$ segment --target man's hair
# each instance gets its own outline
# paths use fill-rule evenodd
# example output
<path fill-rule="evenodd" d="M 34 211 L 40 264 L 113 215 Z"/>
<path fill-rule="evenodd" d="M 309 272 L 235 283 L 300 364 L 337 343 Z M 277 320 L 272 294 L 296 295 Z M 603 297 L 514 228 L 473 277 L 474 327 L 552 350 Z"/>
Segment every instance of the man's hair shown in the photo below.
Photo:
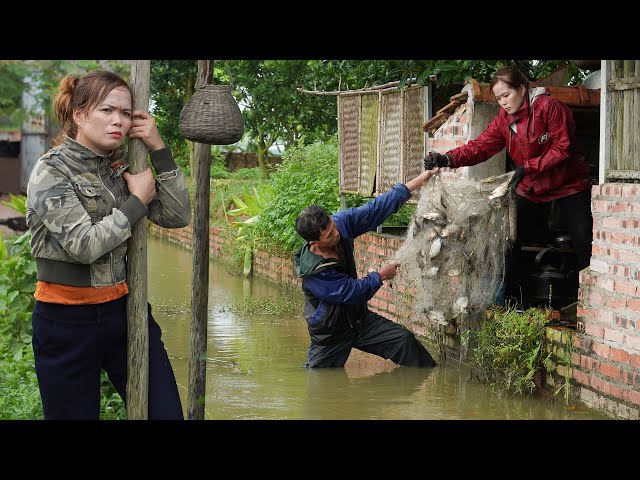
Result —
<path fill-rule="evenodd" d="M 322 208 L 316 205 L 311 205 L 303 210 L 296 219 L 295 224 L 295 228 L 298 234 L 306 241 L 314 241 L 319 239 L 322 231 L 327 228 L 330 222 L 329 214 Z"/>

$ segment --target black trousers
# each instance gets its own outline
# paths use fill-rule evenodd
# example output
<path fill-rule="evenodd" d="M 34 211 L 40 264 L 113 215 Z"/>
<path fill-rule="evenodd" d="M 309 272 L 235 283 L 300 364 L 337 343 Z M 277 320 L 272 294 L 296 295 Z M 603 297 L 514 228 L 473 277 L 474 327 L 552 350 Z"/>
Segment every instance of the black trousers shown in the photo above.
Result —
<path fill-rule="evenodd" d="M 343 367 L 349 357 L 352 347 L 391 360 L 400 365 L 415 367 L 429 367 L 436 366 L 436 362 L 415 335 L 405 327 L 386 318 L 374 312 L 368 311 L 358 329 L 354 329 L 346 338 L 341 337 L 337 342 L 329 345 L 321 345 L 311 344 L 308 351 L 308 360 L 304 367 L 308 368 L 337 367 Z"/>
<path fill-rule="evenodd" d="M 572 247 L 578 251 L 576 260 L 578 271 L 589 265 L 591 256 L 592 230 L 593 223 L 591 209 L 591 189 L 548 202 L 542 203 L 534 203 L 520 196 L 517 196 L 517 237 L 514 251 L 519 251 L 519 246 L 524 243 L 546 243 L 551 241 L 551 227 L 566 231 L 570 235 L 572 242 Z"/>
<path fill-rule="evenodd" d="M 32 317 L 33 333 L 32 341 L 35 359 L 35 364 L 45 419 L 99 419 L 100 399 L 100 379 L 101 369 L 105 370 L 122 399 L 126 402 L 127 364 L 127 318 L 126 297 L 96 305 L 64 305 L 41 302 L 36 302 Z M 149 337 L 149 356 L 148 419 L 184 419 L 182 408 L 173 371 L 161 337 L 161 329 L 152 317 L 150 304 L 148 307 Z"/>

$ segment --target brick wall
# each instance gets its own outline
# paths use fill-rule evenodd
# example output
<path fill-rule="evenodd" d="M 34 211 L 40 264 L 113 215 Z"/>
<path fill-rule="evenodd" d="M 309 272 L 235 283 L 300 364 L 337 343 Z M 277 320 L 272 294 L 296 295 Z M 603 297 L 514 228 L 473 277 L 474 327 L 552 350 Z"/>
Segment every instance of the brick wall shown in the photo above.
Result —
<path fill-rule="evenodd" d="M 461 105 L 429 139 L 428 142 L 429 151 L 433 150 L 442 153 L 465 144 L 469 139 L 469 133 L 471 125 L 472 116 L 469 115 L 470 105 L 466 103 Z"/>
<path fill-rule="evenodd" d="M 578 310 L 578 333 L 574 339 L 575 351 L 572 366 L 572 377 L 580 389 L 580 400 L 589 406 L 619 417 L 639 419 L 640 410 L 640 185 L 615 183 L 592 186 L 593 238 L 592 256 L 590 268 L 581 271 Z"/>
<path fill-rule="evenodd" d="M 241 168 L 251 168 L 258 167 L 258 158 L 256 152 L 228 152 L 225 158 L 225 163 L 229 171 L 235 171 Z M 269 156 L 266 159 L 267 165 L 273 167 L 282 162 L 281 157 Z"/>

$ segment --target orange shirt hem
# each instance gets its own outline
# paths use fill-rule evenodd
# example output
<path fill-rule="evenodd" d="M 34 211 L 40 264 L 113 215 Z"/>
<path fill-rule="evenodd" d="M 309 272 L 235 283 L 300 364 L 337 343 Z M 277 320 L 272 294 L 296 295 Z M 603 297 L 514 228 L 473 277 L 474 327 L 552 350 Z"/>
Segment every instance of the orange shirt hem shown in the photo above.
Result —
<path fill-rule="evenodd" d="M 38 280 L 34 294 L 34 298 L 39 301 L 49 303 L 72 305 L 77 305 L 98 304 L 103 303 L 120 298 L 129 293 L 127 283 L 123 282 L 113 285 L 101 287 L 81 287 L 64 285 L 46 282 Z"/>

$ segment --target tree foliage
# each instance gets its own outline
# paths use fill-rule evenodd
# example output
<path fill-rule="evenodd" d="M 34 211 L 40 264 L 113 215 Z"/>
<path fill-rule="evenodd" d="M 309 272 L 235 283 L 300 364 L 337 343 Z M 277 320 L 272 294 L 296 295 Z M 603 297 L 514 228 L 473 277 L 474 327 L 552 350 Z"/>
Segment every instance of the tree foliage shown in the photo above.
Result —
<path fill-rule="evenodd" d="M 285 153 L 283 161 L 278 167 L 271 180 L 273 195 L 263 210 L 256 228 L 256 233 L 263 243 L 279 245 L 284 251 L 293 251 L 302 241 L 293 227 L 297 216 L 305 207 L 314 204 L 321 206 L 331 213 L 338 210 L 340 203 L 338 184 L 338 158 L 337 137 L 332 137 L 328 142 L 318 142 L 308 145 L 301 143 L 288 149 Z"/>
<path fill-rule="evenodd" d="M 193 94 L 195 81 L 197 77 L 197 60 L 152 60 L 151 65 L 150 88 L 150 97 L 153 107 L 152 113 L 156 120 L 160 134 L 167 145 L 169 145 L 175 157 L 184 156 L 189 156 L 189 146 L 185 138 L 180 134 L 178 122 L 181 110 L 186 102 Z"/>
<path fill-rule="evenodd" d="M 25 78 L 32 77 L 38 85 L 38 89 L 32 92 L 36 98 L 38 106 L 44 110 L 47 117 L 55 124 L 55 119 L 52 115 L 52 99 L 62 78 L 70 74 L 80 76 L 91 70 L 100 69 L 106 69 L 114 71 L 128 80 L 130 76 L 130 67 L 118 61 L 78 60 L 32 60 L 28 61 L 0 60 L 0 121 L 4 117 L 7 124 L 14 128 L 20 128 L 20 123 L 30 112 L 24 111 L 22 103 L 22 94 L 25 89 Z"/>

